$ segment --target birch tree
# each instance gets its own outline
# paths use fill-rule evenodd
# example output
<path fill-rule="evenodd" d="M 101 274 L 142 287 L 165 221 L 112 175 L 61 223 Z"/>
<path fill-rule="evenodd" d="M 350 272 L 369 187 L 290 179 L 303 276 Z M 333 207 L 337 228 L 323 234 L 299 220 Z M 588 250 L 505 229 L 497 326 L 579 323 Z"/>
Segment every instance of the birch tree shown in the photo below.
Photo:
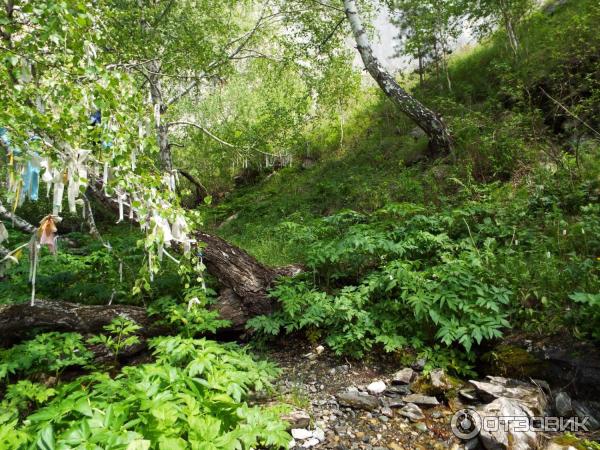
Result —
<path fill-rule="evenodd" d="M 359 53 L 366 69 L 386 95 L 409 117 L 426 133 L 430 140 L 432 147 L 446 151 L 450 150 L 452 146 L 452 140 L 449 130 L 439 115 L 424 105 L 400 86 L 393 76 L 385 70 L 374 54 L 365 29 L 355 0 L 343 0 L 345 14 L 355 39 Z"/>

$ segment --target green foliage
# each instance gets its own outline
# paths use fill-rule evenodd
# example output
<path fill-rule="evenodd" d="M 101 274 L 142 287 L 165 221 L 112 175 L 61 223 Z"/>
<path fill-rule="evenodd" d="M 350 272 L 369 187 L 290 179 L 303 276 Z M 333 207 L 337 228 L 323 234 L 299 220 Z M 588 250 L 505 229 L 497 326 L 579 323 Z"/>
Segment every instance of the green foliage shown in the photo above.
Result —
<path fill-rule="evenodd" d="M 313 327 L 323 330 L 328 344 L 338 353 L 360 355 L 378 343 L 387 351 L 394 351 L 410 345 L 419 349 L 436 341 L 449 346 L 459 344 L 469 353 L 473 345 L 500 336 L 502 328 L 509 327 L 507 307 L 511 294 L 506 288 L 495 284 L 489 268 L 494 259 L 494 241 L 489 239 L 478 249 L 467 234 L 461 239 L 451 239 L 447 233 L 463 219 L 449 215 L 425 216 L 416 208 L 405 205 L 391 205 L 373 215 L 374 220 L 350 210 L 318 221 L 311 226 L 287 225 L 288 230 L 298 229 L 297 239 L 306 244 L 312 235 L 306 261 L 318 279 L 331 293 L 312 287 L 309 282 L 293 280 L 280 284 L 271 294 L 282 302 L 282 309 L 269 317 L 255 318 L 248 325 L 267 334 L 288 333 Z"/>
<path fill-rule="evenodd" d="M 58 377 L 66 368 L 76 366 L 88 366 L 92 360 L 93 354 L 85 347 L 82 336 L 77 333 L 66 333 L 52 332 L 38 335 L 34 339 L 24 342 L 6 350 L 0 350 L 0 380 L 5 380 L 14 375 L 28 375 L 36 373 L 47 373 Z"/>
<path fill-rule="evenodd" d="M 77 247 L 71 248 L 67 246 L 59 239 L 59 252 L 54 256 L 44 248 L 40 253 L 36 290 L 38 298 L 53 299 L 85 304 L 139 303 L 140 296 L 132 297 L 132 292 L 141 267 L 145 264 L 143 250 L 136 245 L 142 234 L 128 227 L 114 227 L 112 223 L 110 228 L 104 224 L 100 223 L 104 243 L 82 233 L 69 233 L 69 238 L 77 243 Z M 0 303 L 15 303 L 27 301 L 31 294 L 28 278 L 28 256 L 23 254 L 19 265 L 12 265 L 6 272 L 4 281 L 0 285 Z M 163 262 L 161 269 L 142 298 L 148 301 L 167 295 L 177 295 L 183 286 L 174 264 L 169 260 Z M 25 217 L 34 223 L 43 209 L 44 205 L 27 205 Z M 27 241 L 30 237 L 15 232 L 11 238 L 11 242 L 19 243 Z"/>
<path fill-rule="evenodd" d="M 142 328 L 139 325 L 133 321 L 123 317 L 119 317 L 112 320 L 110 324 L 103 327 L 108 334 L 97 335 L 87 340 L 89 344 L 100 344 L 104 346 L 112 353 L 115 363 L 117 362 L 119 354 L 123 349 L 140 343 L 140 338 L 134 333 Z"/>
<path fill-rule="evenodd" d="M 579 326 L 582 331 L 589 333 L 590 336 L 597 340 L 600 340 L 600 294 L 595 294 L 579 292 L 575 292 L 568 297 L 581 307 L 575 307 L 575 313 L 573 322 Z"/>
<path fill-rule="evenodd" d="M 374 346 L 380 346 L 387 351 L 412 348 L 436 358 L 432 348 L 456 350 L 458 345 L 468 352 L 485 340 L 494 340 L 514 324 L 529 331 L 547 332 L 550 323 L 554 331 L 575 327 L 575 334 L 597 338 L 595 295 L 572 292 L 596 292 L 600 284 L 596 261 L 600 246 L 597 236 L 600 212 L 594 202 L 598 193 L 597 184 L 589 182 L 585 172 L 575 177 L 568 164 L 552 174 L 542 169 L 530 178 L 530 186 L 515 190 L 495 183 L 487 186 L 456 181 L 459 186 L 453 197 L 457 207 L 438 210 L 414 204 L 391 204 L 368 215 L 353 211 L 344 211 L 322 219 L 281 224 L 280 232 L 303 250 L 303 259 L 309 269 L 308 275 L 280 283 L 271 294 L 282 302 L 282 308 L 271 316 L 255 318 L 248 324 L 268 336 L 299 331 L 323 337 L 336 352 L 361 355 Z M 449 357 L 453 371 L 468 370 L 468 362 Z"/>
<path fill-rule="evenodd" d="M 150 344 L 156 358 L 156 363 L 124 368 L 122 373 L 112 380 L 107 374 L 95 373 L 82 377 L 71 383 L 60 386 L 51 400 L 20 423 L 10 419 L 0 420 L 0 442 L 8 442 L 13 449 L 23 448 L 25 442 L 44 448 L 94 448 L 100 446 L 108 448 L 211 449 L 249 448 L 258 446 L 285 447 L 291 438 L 285 431 L 286 425 L 279 418 L 279 409 L 247 405 L 246 399 L 250 390 L 266 389 L 277 371 L 271 364 L 257 361 L 234 345 L 221 345 L 213 341 L 185 339 L 177 336 L 154 339 Z"/>
<path fill-rule="evenodd" d="M 4 398 L 0 404 L 0 423 L 4 423 L 22 416 L 29 414 L 32 410 L 37 408 L 48 402 L 49 399 L 56 395 L 56 390 L 41 384 L 33 383 L 28 380 L 21 380 L 14 384 L 8 385 Z"/>
<path fill-rule="evenodd" d="M 207 306 L 212 302 L 212 298 L 207 295 L 214 295 L 214 291 L 205 290 L 200 288 L 193 288 L 187 290 L 185 297 L 186 303 L 181 303 L 170 297 L 162 297 L 151 304 L 148 309 L 149 315 L 158 317 L 157 324 L 167 326 L 187 337 L 193 337 L 199 334 L 208 332 L 215 333 L 219 328 L 226 327 L 230 322 L 226 320 L 220 319 L 218 311 L 208 309 Z"/>

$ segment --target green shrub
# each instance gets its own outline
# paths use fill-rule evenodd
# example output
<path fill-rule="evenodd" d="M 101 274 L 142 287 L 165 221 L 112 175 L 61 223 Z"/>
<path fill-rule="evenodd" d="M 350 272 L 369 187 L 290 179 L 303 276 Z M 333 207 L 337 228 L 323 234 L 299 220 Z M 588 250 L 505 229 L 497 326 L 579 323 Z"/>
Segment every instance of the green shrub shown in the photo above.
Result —
<path fill-rule="evenodd" d="M 24 342 L 6 350 L 0 350 L 0 380 L 6 380 L 12 375 L 28 375 L 36 373 L 44 373 L 53 375 L 57 377 L 68 367 L 80 367 L 89 366 L 94 356 L 85 346 L 81 335 L 77 333 L 67 333 L 51 332 L 38 335 L 34 339 Z"/>
<path fill-rule="evenodd" d="M 212 341 L 186 339 L 178 337 L 164 337 L 152 340 L 150 344 L 156 358 L 156 363 L 124 368 L 122 373 L 113 379 L 107 374 L 93 373 L 57 388 L 54 397 L 42 407 L 21 422 L 12 417 L 0 416 L 0 443 L 15 449 L 24 448 L 25 442 L 41 448 L 54 448 L 185 449 L 189 448 L 218 449 L 269 447 L 285 447 L 291 438 L 286 431 L 286 424 L 279 419 L 280 409 L 248 406 L 246 399 L 250 391 L 266 389 L 277 371 L 271 364 L 257 361 L 235 345 L 222 345 Z"/>

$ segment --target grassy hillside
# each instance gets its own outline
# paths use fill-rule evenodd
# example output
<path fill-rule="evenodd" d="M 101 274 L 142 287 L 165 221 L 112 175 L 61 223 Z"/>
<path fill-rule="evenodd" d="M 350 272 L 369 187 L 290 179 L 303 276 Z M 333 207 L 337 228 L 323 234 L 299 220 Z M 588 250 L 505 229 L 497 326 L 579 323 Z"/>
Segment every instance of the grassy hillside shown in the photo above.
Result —
<path fill-rule="evenodd" d="M 416 135 L 412 126 L 375 88 L 348 108 L 342 136 L 339 122 L 326 123 L 310 136 L 311 156 L 318 160 L 310 167 L 299 163 L 274 173 L 251 186 L 235 190 L 224 201 L 206 212 L 206 225 L 273 266 L 297 261 L 307 264 L 314 274 L 276 293 L 294 311 L 310 310 L 317 303 L 317 311 L 286 314 L 255 324 L 266 333 L 274 333 L 284 327 L 312 332 L 319 329 L 336 350 L 360 352 L 379 341 L 392 349 L 405 343 L 402 337 L 416 333 L 389 323 L 380 316 L 388 295 L 372 293 L 365 287 L 389 271 L 391 263 L 410 264 L 409 276 L 425 280 L 445 279 L 425 308 L 435 309 L 435 302 L 448 295 L 469 296 L 460 290 L 503 289 L 510 291 L 508 304 L 499 303 L 482 316 L 482 320 L 502 321 L 485 314 L 500 307 L 511 324 L 533 332 L 566 332 L 579 337 L 597 338 L 599 277 L 598 202 L 600 191 L 600 110 L 600 36 L 593 30 L 600 17 L 600 6 L 594 1 L 581 0 L 537 12 L 521 25 L 523 52 L 515 59 L 501 31 L 475 48 L 455 56 L 450 64 L 451 92 L 433 73 L 414 93 L 443 114 L 453 131 L 457 143 L 451 156 L 429 158 L 425 139 Z M 483 328 L 462 316 L 451 319 L 467 328 L 435 333 L 441 324 L 436 317 L 421 317 L 417 309 L 398 313 L 416 315 L 419 326 L 432 329 L 429 336 L 419 335 L 423 342 L 457 342 L 468 328 L 474 343 L 480 342 Z M 400 252 L 397 246 L 411 246 L 423 232 L 439 240 L 428 253 Z M 336 317 L 333 324 L 323 318 L 348 302 L 366 317 Z M 464 288 L 451 287 L 456 278 L 483 281 Z M 396 343 L 368 331 L 374 327 L 398 338 Z M 351 323 L 355 337 L 335 327 Z M 348 300 L 348 288 L 363 292 L 359 298 Z M 446 272 L 456 264 L 465 272 Z"/>
<path fill-rule="evenodd" d="M 600 130 L 600 54 L 600 37 L 593 29 L 600 17 L 600 8 L 595 2 L 584 0 L 538 12 L 522 25 L 523 52 L 517 61 L 511 54 L 504 34 L 499 32 L 481 45 L 456 55 L 450 63 L 451 93 L 447 90 L 445 81 L 432 75 L 421 88 L 416 88 L 417 95 L 442 113 L 454 132 L 456 145 L 453 156 L 426 160 L 426 139 L 412 137 L 413 126 L 374 88 L 349 107 L 342 136 L 339 124 L 333 120 L 322 125 L 309 139 L 309 156 L 318 159 L 314 166 L 305 169 L 300 163 L 276 172 L 254 185 L 236 190 L 223 202 L 207 213 L 207 225 L 213 229 L 235 213 L 235 218 L 217 229 L 219 234 L 238 243 L 266 262 L 277 264 L 294 260 L 298 256 L 290 249 L 280 250 L 286 240 L 272 231 L 283 221 L 290 219 L 306 220 L 331 214 L 345 208 L 366 212 L 375 210 L 390 202 L 410 202 L 438 207 L 451 203 L 460 203 L 479 185 L 499 181 L 510 184 L 511 195 L 517 195 L 520 190 L 529 193 L 532 186 L 558 168 L 570 171 L 575 163 L 578 178 L 592 181 L 597 174 L 597 136 L 545 94 L 549 95 L 592 128 Z M 500 196 L 506 196 L 507 185 L 499 184 Z"/>

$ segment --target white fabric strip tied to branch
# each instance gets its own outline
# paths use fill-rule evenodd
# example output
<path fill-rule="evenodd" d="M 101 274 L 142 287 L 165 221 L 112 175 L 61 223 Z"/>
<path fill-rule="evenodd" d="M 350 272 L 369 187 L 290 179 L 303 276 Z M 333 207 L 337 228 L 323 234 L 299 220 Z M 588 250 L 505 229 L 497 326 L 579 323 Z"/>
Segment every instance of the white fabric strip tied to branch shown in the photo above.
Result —
<path fill-rule="evenodd" d="M 59 215 L 62 211 L 62 201 L 64 193 L 64 189 L 63 176 L 59 171 L 55 169 L 54 171 L 53 192 L 53 210 L 52 215 Z"/>
<path fill-rule="evenodd" d="M 46 196 L 49 197 L 53 182 L 53 174 L 51 164 L 51 160 L 48 158 L 44 158 L 41 163 L 41 167 L 44 171 L 41 177 L 42 181 L 46 184 L 47 188 Z"/>
<path fill-rule="evenodd" d="M 117 222 L 115 223 L 121 223 L 124 219 L 124 202 L 127 198 L 126 194 L 121 193 L 117 193 L 117 200 L 119 212 L 119 217 Z"/>
<path fill-rule="evenodd" d="M 9 239 L 9 235 L 7 230 L 3 223 L 3 222 L 0 221 L 0 243 L 1 243 Z"/>
<path fill-rule="evenodd" d="M 76 213 L 76 207 L 78 198 L 82 187 L 85 188 L 87 185 L 87 181 L 88 173 L 86 163 L 90 153 L 90 151 L 81 149 L 77 150 L 69 148 L 67 166 L 67 176 L 69 184 L 67 191 L 69 210 L 72 214 Z"/>

